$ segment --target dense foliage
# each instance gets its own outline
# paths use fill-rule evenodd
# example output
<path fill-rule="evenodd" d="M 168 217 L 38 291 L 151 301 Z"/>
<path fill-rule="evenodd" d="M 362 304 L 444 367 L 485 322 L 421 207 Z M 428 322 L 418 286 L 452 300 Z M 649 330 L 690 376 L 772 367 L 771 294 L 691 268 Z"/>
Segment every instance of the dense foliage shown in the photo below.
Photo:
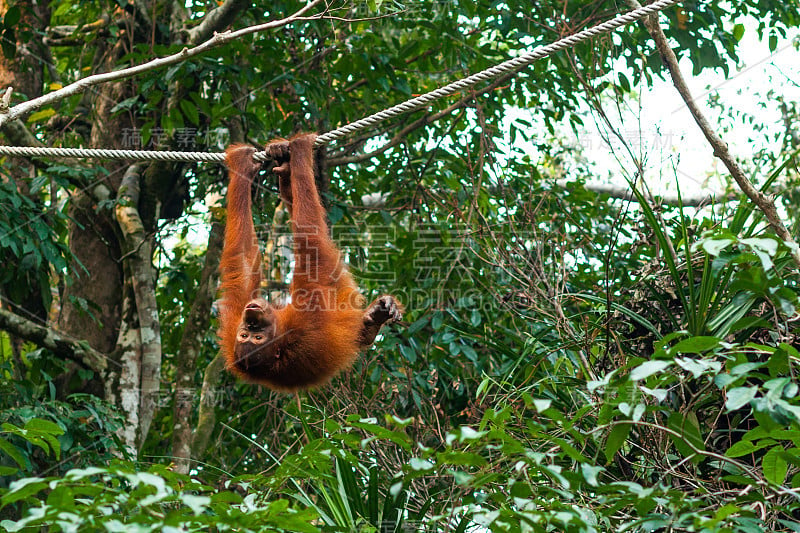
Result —
<path fill-rule="evenodd" d="M 406 305 L 406 324 L 385 330 L 373 349 L 330 385 L 295 397 L 236 382 L 218 364 L 212 297 L 224 207 L 225 173 L 220 164 L 143 164 L 140 197 L 132 204 L 141 218 L 143 240 L 136 243 L 116 214 L 120 182 L 130 177 L 130 162 L 4 159 L 0 173 L 0 515 L 2 530 L 103 531 L 800 531 L 800 413 L 797 264 L 756 208 L 733 193 L 726 202 L 700 209 L 658 202 L 645 186 L 659 171 L 644 164 L 650 154 L 621 134 L 613 154 L 633 193 L 623 201 L 588 187 L 597 170 L 574 139 L 600 123 L 611 138 L 624 127 L 607 118 L 637 100 L 639 90 L 667 76 L 642 24 L 633 24 L 497 80 L 328 147 L 328 211 L 333 233 L 368 299 L 389 291 Z M 258 143 L 304 130 L 330 130 L 608 18 L 622 10 L 620 2 L 511 1 L 331 2 L 326 20 L 303 20 L 247 36 L 188 61 L 94 88 L 45 107 L 4 130 L 4 143 L 217 151 L 232 141 Z M 152 3 L 54 0 L 45 8 L 34 2 L 14 2 L 3 12 L 3 70 L 16 81 L 12 106 L 90 74 L 143 63 L 205 41 L 204 24 L 223 8 L 233 12 L 215 32 L 280 19 L 303 7 L 295 1 Z M 697 74 L 733 75 L 745 31 L 755 31 L 768 48 L 796 54 L 800 8 L 795 2 L 686 2 L 659 15 L 663 29 Z M 768 124 L 744 110 L 728 109 L 715 91 L 707 99 L 720 112 L 720 133 L 746 127 L 766 139 L 756 154 L 737 154 L 759 188 L 784 195 L 780 213 L 789 227 L 800 227 L 796 207 L 798 103 L 777 88 L 756 96 L 764 107 L 781 112 L 785 124 Z M 285 222 L 276 206 L 274 183 L 256 190 L 257 221 L 274 290 L 283 287 L 290 271 Z M 151 279 L 158 315 L 158 387 L 154 394 L 129 374 L 150 352 L 140 279 Z M 70 351 L 40 339 L 32 325 L 63 334 Z M 105 365 L 88 364 L 83 349 L 102 354 Z M 149 253 L 146 266 L 135 261 L 142 249 Z M 798 85 L 797 73 L 780 73 Z"/>

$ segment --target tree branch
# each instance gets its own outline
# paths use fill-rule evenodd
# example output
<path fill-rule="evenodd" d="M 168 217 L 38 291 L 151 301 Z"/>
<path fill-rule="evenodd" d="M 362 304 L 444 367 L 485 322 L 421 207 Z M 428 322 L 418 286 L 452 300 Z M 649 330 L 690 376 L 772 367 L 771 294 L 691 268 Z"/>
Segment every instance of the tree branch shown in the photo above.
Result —
<path fill-rule="evenodd" d="M 17 146 L 26 146 L 39 147 L 43 145 L 31 132 L 21 120 L 13 120 L 7 124 L 4 130 L 4 135 L 7 140 Z"/>
<path fill-rule="evenodd" d="M 91 23 L 85 24 L 80 26 L 76 25 L 67 25 L 51 26 L 45 29 L 46 35 L 42 40 L 45 45 L 66 46 L 86 46 L 86 40 L 81 36 L 98 32 L 108 27 L 111 22 L 111 17 L 106 13 L 102 13 L 99 19 Z"/>
<path fill-rule="evenodd" d="M 227 0 L 207 14 L 198 25 L 188 31 L 188 36 L 187 43 L 191 45 L 202 42 L 212 37 L 215 32 L 230 25 L 235 19 L 240 12 L 250 6 L 251 2 L 248 0 Z"/>
<path fill-rule="evenodd" d="M 741 196 L 723 191 L 705 193 L 694 196 L 683 196 L 679 199 L 677 195 L 660 196 L 656 195 L 656 203 L 663 205 L 675 206 L 682 205 L 685 207 L 698 207 L 718 203 L 722 203 L 736 200 Z M 589 182 L 582 185 L 588 191 L 600 194 L 607 194 L 609 197 L 629 201 L 637 202 L 636 197 L 630 188 L 626 186 L 621 186 L 605 183 Z M 561 188 L 567 188 L 572 182 L 566 179 L 559 179 L 554 183 Z"/>
<path fill-rule="evenodd" d="M 288 18 L 248 27 L 235 31 L 227 31 L 215 34 L 211 39 L 193 48 L 185 48 L 176 54 L 156 59 L 140 65 L 115 71 L 92 75 L 81 79 L 60 89 L 9 108 L 0 107 L 0 130 L 10 121 L 19 118 L 33 111 L 73 95 L 81 93 L 93 86 L 127 78 L 146 72 L 181 62 L 246 35 L 280 27 L 302 18 L 311 9 L 323 0 L 314 0 Z M 312 19 L 323 18 L 324 13 L 307 18 Z"/>
<path fill-rule="evenodd" d="M 779 217 L 775 203 L 771 197 L 758 190 L 745 174 L 743 170 L 731 154 L 726 143 L 722 139 L 713 129 L 703 114 L 693 97 L 680 70 L 678 60 L 658 22 L 658 15 L 654 14 L 642 19 L 643 23 L 653 39 L 664 63 L 668 70 L 674 85 L 713 150 L 715 156 L 721 160 L 741 190 L 763 213 L 778 237 L 786 242 L 792 251 L 792 255 L 797 265 L 800 266 L 800 249 L 789 231 Z M 638 8 L 642 5 L 636 0 L 626 0 L 627 4 L 633 8 Z"/>
<path fill-rule="evenodd" d="M 56 331 L 21 317 L 7 310 L 0 309 L 0 328 L 20 338 L 33 343 L 38 346 L 49 350 L 57 356 L 63 357 L 77 362 L 98 373 L 102 373 L 107 367 L 107 359 L 105 355 L 93 349 L 85 342 L 71 339 Z"/>

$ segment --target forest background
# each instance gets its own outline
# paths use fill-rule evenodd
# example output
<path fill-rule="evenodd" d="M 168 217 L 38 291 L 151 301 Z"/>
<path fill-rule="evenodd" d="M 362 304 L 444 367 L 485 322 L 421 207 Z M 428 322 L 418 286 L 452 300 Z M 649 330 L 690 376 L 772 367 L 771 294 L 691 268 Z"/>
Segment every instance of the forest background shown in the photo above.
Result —
<path fill-rule="evenodd" d="M 0 181 L 0 524 L 3 529 L 187 531 L 800 531 L 800 429 L 798 303 L 798 70 L 774 68 L 768 80 L 744 69 L 744 43 L 758 41 L 768 53 L 797 55 L 800 6 L 795 2 L 745 0 L 736 2 L 683 2 L 646 21 L 637 22 L 329 145 L 326 203 L 333 233 L 367 298 L 389 291 L 406 304 L 406 324 L 389 328 L 355 366 L 321 389 L 292 396 L 237 382 L 224 369 L 217 352 L 215 302 L 224 218 L 225 168 L 215 163 L 3 157 Z M 635 8 L 636 1 L 450 1 L 222 2 L 0 1 L 0 87 L 7 88 L 0 112 L 3 145 L 221 152 L 231 142 L 263 143 L 301 131 L 328 131 Z M 266 179 L 256 193 L 257 223 L 275 296 L 284 289 L 291 270 L 285 214 L 278 206 L 275 184 Z M 652 126 L 640 107 L 651 87 L 666 81 L 692 112 L 702 144 Z M 15 108 L 90 75 L 117 71 L 202 45 L 208 50 L 172 64 L 84 88 L 14 115 Z M 697 81 L 712 71 L 719 81 L 749 75 L 749 106 L 733 106 L 719 89 Z M 220 33 L 274 21 L 273 25 L 212 47 Z M 715 154 L 714 165 L 687 167 L 683 152 Z"/>

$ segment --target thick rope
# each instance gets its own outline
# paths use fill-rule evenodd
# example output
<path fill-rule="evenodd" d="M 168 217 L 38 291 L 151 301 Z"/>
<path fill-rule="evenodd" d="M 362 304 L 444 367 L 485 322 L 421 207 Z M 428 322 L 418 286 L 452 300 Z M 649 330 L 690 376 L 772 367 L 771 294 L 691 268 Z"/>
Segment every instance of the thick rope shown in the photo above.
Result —
<path fill-rule="evenodd" d="M 317 137 L 316 145 L 321 146 L 394 117 L 423 107 L 436 100 L 471 87 L 478 83 L 495 78 L 518 69 L 561 50 L 572 47 L 579 43 L 608 32 L 676 4 L 680 0 L 658 0 L 650 4 L 636 9 L 595 26 L 563 38 L 553 43 L 541 46 L 495 66 L 364 118 L 338 128 Z M 0 155 L 77 158 L 115 159 L 141 160 L 219 162 L 224 161 L 224 153 L 188 152 L 141 150 L 121 150 L 0 146 Z M 254 159 L 258 161 L 269 160 L 265 152 L 255 152 Z"/>
<path fill-rule="evenodd" d="M 225 153 L 189 152 L 145 150 L 123 150 L 101 149 L 32 147 L 0 146 L 0 155 L 43 157 L 76 158 L 114 159 L 160 161 L 215 162 L 223 162 L 225 157 Z M 254 155 L 254 159 L 266 160 L 264 151 Z"/>

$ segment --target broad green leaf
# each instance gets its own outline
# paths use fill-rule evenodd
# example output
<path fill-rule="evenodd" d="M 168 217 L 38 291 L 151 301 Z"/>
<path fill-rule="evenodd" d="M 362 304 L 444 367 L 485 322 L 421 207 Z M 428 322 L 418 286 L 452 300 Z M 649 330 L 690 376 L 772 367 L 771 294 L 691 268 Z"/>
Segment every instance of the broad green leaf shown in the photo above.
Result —
<path fill-rule="evenodd" d="M 716 239 L 712 238 L 700 241 L 701 246 L 705 252 L 712 256 L 718 256 L 720 252 L 736 241 L 733 239 Z"/>
<path fill-rule="evenodd" d="M 484 431 L 477 431 L 468 426 L 460 426 L 459 429 L 460 434 L 459 439 L 460 442 L 464 442 L 470 440 L 475 440 L 482 437 L 487 433 Z"/>
<path fill-rule="evenodd" d="M 534 407 L 539 414 L 550 408 L 552 404 L 552 400 L 546 399 L 534 399 L 533 402 Z"/>
<path fill-rule="evenodd" d="M 12 4 L 12 6 L 8 8 L 3 19 L 3 25 L 7 28 L 12 28 L 18 25 L 21 19 L 22 15 L 22 11 L 20 7 Z"/>
<path fill-rule="evenodd" d="M 604 452 L 608 463 L 612 461 L 614 455 L 618 452 L 625 442 L 632 429 L 632 424 L 626 423 L 619 423 L 613 427 L 608 436 Z"/>
<path fill-rule="evenodd" d="M 705 445 L 699 427 L 699 423 L 696 415 L 693 411 L 684 415 L 674 411 L 668 418 L 667 425 L 672 431 L 678 434 L 668 433 L 669 437 L 672 441 L 678 451 L 685 457 L 693 457 L 692 462 L 698 462 L 702 460 L 702 456 L 697 455 L 697 451 L 705 451 Z"/>
<path fill-rule="evenodd" d="M 670 350 L 671 353 L 702 353 L 712 349 L 718 347 L 721 341 L 718 338 L 710 336 L 695 336 L 681 341 L 675 344 Z"/>
<path fill-rule="evenodd" d="M 48 420 L 37 418 L 33 418 L 27 422 L 24 426 L 26 430 L 32 430 L 49 433 L 55 435 L 64 435 L 64 430 L 57 424 Z"/>
<path fill-rule="evenodd" d="M 189 494 L 181 494 L 180 497 L 181 501 L 190 508 L 197 515 L 203 514 L 211 503 L 211 498 L 204 496 Z"/>
<path fill-rule="evenodd" d="M 588 460 L 583 454 L 569 442 L 565 439 L 555 437 L 551 440 L 558 445 L 565 454 L 574 460 L 583 464 Z"/>
<path fill-rule="evenodd" d="M 782 446 L 775 446 L 768 451 L 762 460 L 762 467 L 764 475 L 770 482 L 780 485 L 785 481 L 788 469 L 788 465 L 786 461 L 782 456 L 784 450 Z"/>
<path fill-rule="evenodd" d="M 646 394 L 650 395 L 657 399 L 658 402 L 662 402 L 666 399 L 668 394 L 668 390 L 664 389 L 650 389 L 643 386 L 639 386 L 639 389 Z"/>
<path fill-rule="evenodd" d="M 603 467 L 597 466 L 593 466 L 589 464 L 585 463 L 581 463 L 581 470 L 585 480 L 591 486 L 595 487 L 599 486 L 598 477 L 601 472 L 605 470 Z"/>
<path fill-rule="evenodd" d="M 469 360 L 475 364 L 478 360 L 478 355 L 476 351 L 470 345 L 464 344 L 460 344 L 460 350 L 467 358 Z"/>
<path fill-rule="evenodd" d="M 741 40 L 745 33 L 745 26 L 742 24 L 735 24 L 734 27 L 732 34 L 733 34 L 733 38 L 738 42 L 741 41 Z"/>
<path fill-rule="evenodd" d="M 26 462 L 23 454 L 21 450 L 11 443 L 1 437 L 0 438 L 0 449 L 4 452 L 16 462 L 20 469 L 24 469 L 26 466 Z"/>
<path fill-rule="evenodd" d="M 757 443 L 747 440 L 743 440 L 738 442 L 733 445 L 726 451 L 725 455 L 729 457 L 738 457 L 750 454 L 761 449 L 775 445 L 776 441 L 772 439 L 762 439 Z"/>
<path fill-rule="evenodd" d="M 672 365 L 673 361 L 656 360 L 652 360 L 644 363 L 633 369 L 629 376 L 632 381 L 638 381 L 644 379 L 665 369 Z"/>
<path fill-rule="evenodd" d="M 26 121 L 29 123 L 33 123 L 43 121 L 48 119 L 52 116 L 56 114 L 56 110 L 49 108 L 31 114 Z"/>
<path fill-rule="evenodd" d="M 424 316 L 412 323 L 407 329 L 408 335 L 414 335 L 423 328 L 430 322 L 430 318 L 428 316 Z"/>
<path fill-rule="evenodd" d="M 22 500 L 46 488 L 48 484 L 44 479 L 36 477 L 31 477 L 12 482 L 7 492 L 0 499 L 0 504 L 3 506 Z"/>
<path fill-rule="evenodd" d="M 179 105 L 183 114 L 193 125 L 198 126 L 200 122 L 198 109 L 194 103 L 187 100 L 181 100 Z M 195 139 L 189 139 L 192 141 Z"/>

